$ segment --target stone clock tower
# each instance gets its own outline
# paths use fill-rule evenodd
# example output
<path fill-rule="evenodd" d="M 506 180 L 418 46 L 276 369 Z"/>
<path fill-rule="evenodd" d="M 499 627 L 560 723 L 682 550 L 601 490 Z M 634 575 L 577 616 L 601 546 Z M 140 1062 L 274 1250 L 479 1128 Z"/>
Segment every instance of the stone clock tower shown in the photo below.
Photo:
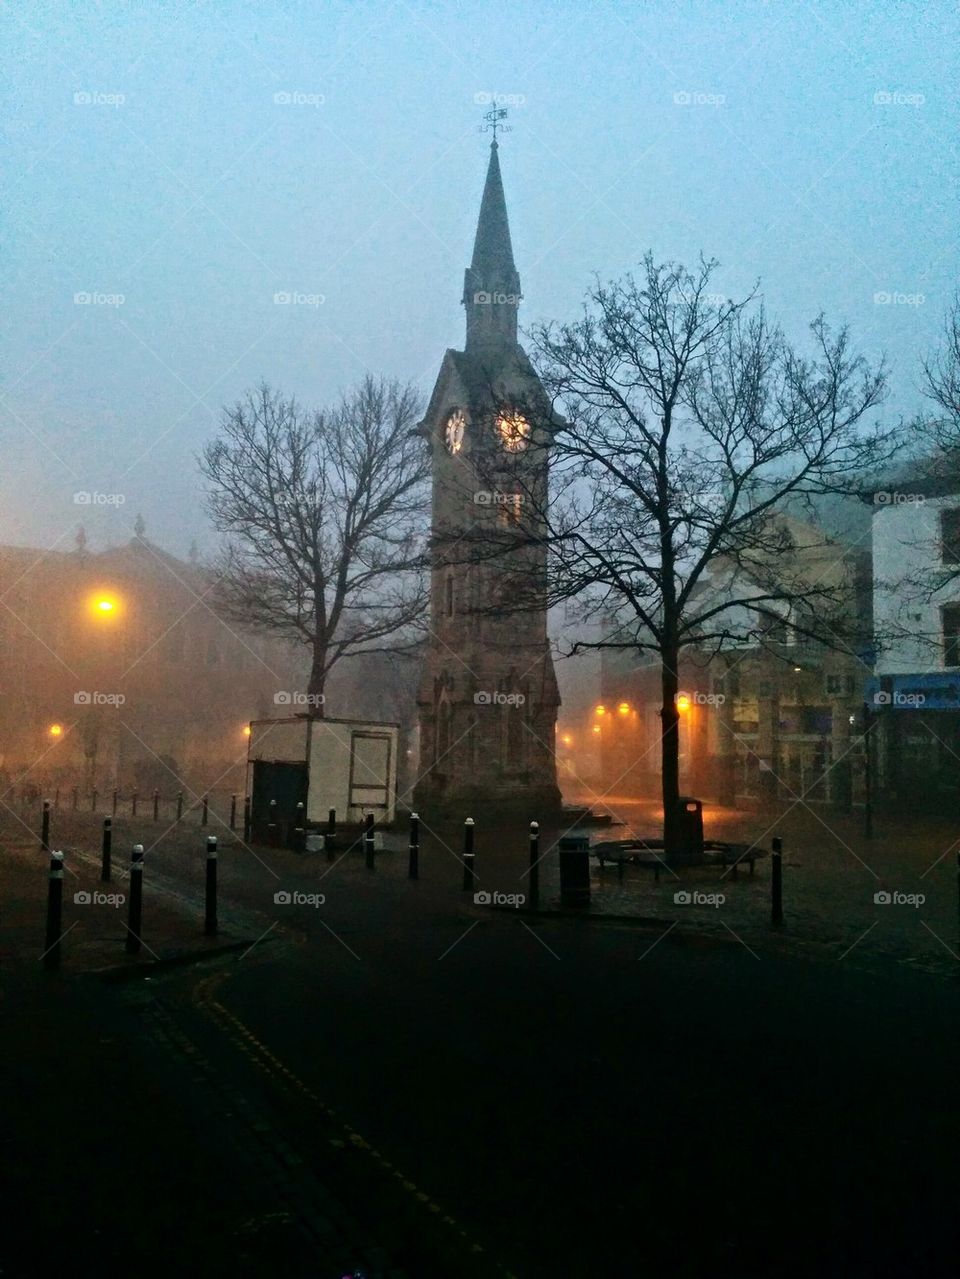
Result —
<path fill-rule="evenodd" d="M 428 821 L 431 811 L 460 818 L 505 812 L 541 821 L 559 812 L 560 796 L 556 778 L 555 735 L 559 696 L 546 630 L 546 549 L 536 536 L 536 514 L 546 496 L 551 411 L 545 392 L 516 336 L 520 283 L 513 256 L 496 139 L 492 145 L 471 263 L 465 274 L 466 341 L 464 350 L 447 350 L 420 430 L 432 447 L 432 571 L 430 632 L 418 699 L 420 727 L 420 779 L 414 791 L 414 805 Z"/>

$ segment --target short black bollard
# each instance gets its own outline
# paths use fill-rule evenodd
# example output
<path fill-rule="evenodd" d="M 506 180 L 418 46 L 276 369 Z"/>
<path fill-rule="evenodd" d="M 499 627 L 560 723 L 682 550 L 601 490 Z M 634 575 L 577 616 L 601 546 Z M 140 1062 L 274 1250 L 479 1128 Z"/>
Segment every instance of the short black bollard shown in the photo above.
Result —
<path fill-rule="evenodd" d="M 205 935 L 212 936 L 217 935 L 217 905 L 218 843 L 217 836 L 207 836 L 205 911 Z"/>
<path fill-rule="evenodd" d="M 134 790 L 131 797 L 131 817 L 137 817 L 138 791 Z"/>
<path fill-rule="evenodd" d="M 42 807 L 41 834 L 41 847 L 42 851 L 49 851 L 50 846 L 49 842 L 50 822 L 50 799 L 44 799 Z"/>
<path fill-rule="evenodd" d="M 91 801 L 91 811 L 95 812 L 97 806 L 98 792 L 95 788 L 92 792 Z"/>
<path fill-rule="evenodd" d="M 294 850 L 301 853 L 305 851 L 305 807 L 302 801 L 299 801 L 296 806 L 294 822 L 293 843 Z"/>
<path fill-rule="evenodd" d="M 328 823 L 324 841 L 328 861 L 333 861 L 335 857 L 336 817 L 336 810 L 331 808 L 328 812 Z"/>
<path fill-rule="evenodd" d="M 539 822 L 531 821 L 529 831 L 529 878 L 528 888 L 530 909 L 535 909 L 539 901 Z"/>
<path fill-rule="evenodd" d="M 231 801 L 229 825 L 230 830 L 235 830 L 236 826 L 237 794 L 231 794 Z"/>
<path fill-rule="evenodd" d="M 771 873 L 771 892 L 772 896 L 771 921 L 774 926 L 782 925 L 783 921 L 782 898 L 782 840 L 775 836 L 772 840 Z"/>
<path fill-rule="evenodd" d="M 110 881 L 111 877 L 112 833 L 112 819 L 108 817 L 103 820 L 101 859 L 101 881 Z"/>
<path fill-rule="evenodd" d="M 475 824 L 473 818 L 466 818 L 464 825 L 463 874 L 462 891 L 474 891 L 474 869 L 475 863 L 474 840 L 474 828 Z"/>
<path fill-rule="evenodd" d="M 79 788 L 74 787 L 72 793 L 72 805 L 73 811 L 77 811 L 79 804 Z"/>
<path fill-rule="evenodd" d="M 142 922 L 142 888 L 144 848 L 140 843 L 132 848 L 130 872 L 130 893 L 128 919 L 128 931 L 125 946 L 127 953 L 138 953 L 141 948 L 140 934 Z"/>
<path fill-rule="evenodd" d="M 417 813 L 411 813 L 409 836 L 409 854 L 408 879 L 417 880 L 419 876 L 419 817 Z"/>
<path fill-rule="evenodd" d="M 374 823 L 375 819 L 373 814 L 368 814 L 365 823 L 364 843 L 365 847 L 366 865 L 367 869 L 375 869 L 375 846 Z"/>
<path fill-rule="evenodd" d="M 249 796 L 245 796 L 244 801 L 244 822 L 243 837 L 245 842 L 250 841 L 251 831 L 251 800 Z"/>
<path fill-rule="evenodd" d="M 112 793 L 112 815 L 116 816 L 118 804 L 118 789 L 114 786 Z"/>
<path fill-rule="evenodd" d="M 201 826 L 206 826 L 208 822 L 209 798 L 208 794 L 204 794 L 202 804 Z"/>
<path fill-rule="evenodd" d="M 159 791 L 155 789 L 153 793 L 153 821 L 157 822 L 159 818 Z"/>
<path fill-rule="evenodd" d="M 178 822 L 182 819 L 183 805 L 183 792 L 180 790 L 177 797 L 177 808 L 176 819 Z"/>
<path fill-rule="evenodd" d="M 44 964 L 47 969 L 59 968 L 61 955 L 63 877 L 63 852 L 56 851 L 51 853 L 49 873 L 44 960 Z"/>
<path fill-rule="evenodd" d="M 276 844 L 277 828 L 276 816 L 277 810 L 277 803 L 276 799 L 270 799 L 268 807 L 268 841 L 271 846 Z"/>

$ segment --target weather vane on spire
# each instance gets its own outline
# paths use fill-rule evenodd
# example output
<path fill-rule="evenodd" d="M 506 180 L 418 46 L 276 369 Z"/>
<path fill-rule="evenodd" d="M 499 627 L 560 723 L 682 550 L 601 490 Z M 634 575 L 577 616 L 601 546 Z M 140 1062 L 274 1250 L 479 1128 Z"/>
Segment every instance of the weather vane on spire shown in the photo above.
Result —
<path fill-rule="evenodd" d="M 493 142 L 496 143 L 498 130 L 508 132 L 512 130 L 512 126 L 501 123 L 508 115 L 508 107 L 500 107 L 496 105 L 496 99 L 493 99 L 493 105 L 483 118 L 487 122 L 479 127 L 481 132 L 492 131 L 493 135 Z"/>

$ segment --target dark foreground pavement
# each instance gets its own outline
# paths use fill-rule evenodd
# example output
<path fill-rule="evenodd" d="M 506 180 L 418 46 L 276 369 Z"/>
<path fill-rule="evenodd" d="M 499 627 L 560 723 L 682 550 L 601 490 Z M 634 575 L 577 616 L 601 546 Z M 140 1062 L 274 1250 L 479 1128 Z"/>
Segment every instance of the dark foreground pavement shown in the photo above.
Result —
<path fill-rule="evenodd" d="M 264 940 L 249 951 L 112 982 L 81 974 L 16 973 L 6 984 L 2 1081 L 7 1121 L 5 1271 L 20 1277 L 89 1269 L 104 1274 L 370 1275 L 661 1276 L 945 1276 L 957 1274 L 957 985 L 892 963 L 869 970 L 665 926 L 525 917 L 473 908 L 467 896 L 344 867 L 283 863 L 283 888 L 326 888 L 327 903 L 262 911 Z"/>

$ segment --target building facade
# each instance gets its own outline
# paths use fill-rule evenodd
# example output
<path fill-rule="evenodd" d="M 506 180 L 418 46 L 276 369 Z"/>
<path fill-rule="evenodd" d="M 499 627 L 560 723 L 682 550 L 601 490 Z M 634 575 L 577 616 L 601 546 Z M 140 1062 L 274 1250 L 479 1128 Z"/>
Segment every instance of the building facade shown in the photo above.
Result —
<path fill-rule="evenodd" d="M 282 697 L 306 687 L 302 653 L 281 642 L 226 624 L 209 605 L 210 580 L 201 568 L 167 554 L 140 535 L 126 545 L 90 554 L 82 544 L 72 553 L 12 547 L 0 548 L 0 770 L 6 785 L 73 786 L 84 789 L 173 793 L 182 786 L 241 789 L 246 749 L 245 727 L 251 719 L 286 712 Z"/>
<path fill-rule="evenodd" d="M 874 612 L 877 630 L 876 677 L 870 688 L 869 701 L 876 723 L 878 785 L 886 800 L 905 810 L 953 810 L 960 795 L 960 479 L 941 463 L 922 465 L 873 497 Z"/>

